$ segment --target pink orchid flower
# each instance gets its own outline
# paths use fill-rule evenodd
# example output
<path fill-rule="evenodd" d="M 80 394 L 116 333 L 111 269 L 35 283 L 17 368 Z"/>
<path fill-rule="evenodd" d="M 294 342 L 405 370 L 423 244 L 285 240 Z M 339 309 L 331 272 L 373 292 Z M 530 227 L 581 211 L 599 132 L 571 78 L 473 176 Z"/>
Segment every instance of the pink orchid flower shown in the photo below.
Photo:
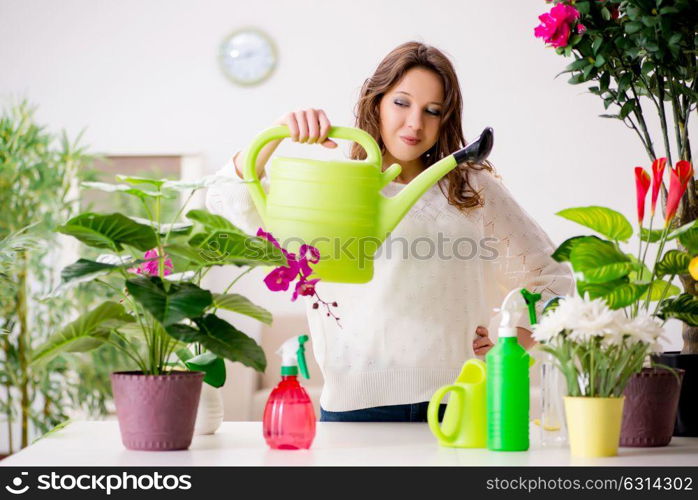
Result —
<path fill-rule="evenodd" d="M 543 38 L 544 42 L 556 48 L 567 46 L 572 24 L 580 17 L 579 11 L 572 6 L 560 3 L 551 8 L 550 13 L 545 13 L 539 16 L 541 24 L 534 29 L 535 37 Z"/>
<path fill-rule="evenodd" d="M 669 224 L 676 214 L 680 201 L 687 188 L 688 182 L 693 176 L 693 169 L 691 163 L 687 161 L 682 160 L 676 163 L 676 167 L 671 169 L 670 174 L 670 185 L 667 200 L 666 210 L 665 227 Z"/>
<path fill-rule="evenodd" d="M 287 259 L 287 266 L 280 266 L 271 271 L 264 279 L 266 286 L 272 291 L 286 291 L 294 280 L 298 279 L 291 300 L 295 301 L 300 296 L 316 297 L 312 309 L 318 309 L 321 304 L 325 306 L 327 317 L 332 316 L 339 323 L 340 318 L 335 315 L 330 307 L 338 307 L 337 302 L 326 302 L 319 297 L 316 290 L 316 285 L 320 280 L 319 278 L 308 280 L 313 271 L 311 264 L 317 264 L 320 260 L 320 253 L 316 247 L 304 244 L 300 247 L 298 255 L 285 250 L 271 234 L 259 228 L 256 235 L 271 242 L 281 250 Z"/>
<path fill-rule="evenodd" d="M 666 157 L 655 159 L 652 165 L 652 183 L 651 207 L 651 211 L 652 217 L 655 212 L 656 204 L 661 187 L 663 183 L 663 176 L 667 161 Z"/>
<path fill-rule="evenodd" d="M 644 217 L 645 204 L 646 196 L 651 184 L 651 179 L 649 175 L 642 167 L 639 166 L 635 168 L 636 193 L 637 199 L 637 211 L 639 224 L 642 225 Z"/>
<path fill-rule="evenodd" d="M 158 249 L 152 249 L 145 252 L 144 257 L 145 259 L 149 259 L 149 261 L 142 263 L 138 267 L 129 269 L 129 272 L 153 276 L 158 276 L 159 272 L 159 268 Z M 164 275 L 166 276 L 172 274 L 173 266 L 172 260 L 166 256 L 164 263 Z"/>

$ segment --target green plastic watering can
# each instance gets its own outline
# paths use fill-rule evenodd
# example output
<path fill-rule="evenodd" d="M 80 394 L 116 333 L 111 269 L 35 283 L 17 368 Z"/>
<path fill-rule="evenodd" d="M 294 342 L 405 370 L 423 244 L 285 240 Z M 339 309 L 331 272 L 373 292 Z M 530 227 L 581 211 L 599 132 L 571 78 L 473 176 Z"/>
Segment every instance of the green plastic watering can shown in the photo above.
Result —
<path fill-rule="evenodd" d="M 243 174 L 255 206 L 267 230 L 288 250 L 294 252 L 304 243 L 318 248 L 321 256 L 320 262 L 314 266 L 313 276 L 328 282 L 351 283 L 365 283 L 373 278 L 373 257 L 384 240 L 414 204 L 426 191 L 460 163 L 483 161 L 489 154 L 493 144 L 493 132 L 491 128 L 485 129 L 478 140 L 432 165 L 415 178 L 394 197 L 385 197 L 380 190 L 401 173 L 401 165 L 395 164 L 381 172 L 382 155 L 378 145 L 371 135 L 359 129 L 343 127 L 330 127 L 328 137 L 353 141 L 361 145 L 368 155 L 364 161 L 348 160 L 326 161 L 308 159 L 274 157 L 269 170 L 270 186 L 268 195 L 264 190 L 256 173 L 256 162 L 259 152 L 269 141 L 290 137 L 288 127 L 280 126 L 265 130 L 253 140 L 245 154 Z"/>
<path fill-rule="evenodd" d="M 453 385 L 445 386 L 437 390 L 430 401 L 427 412 L 427 418 L 430 429 L 442 446 L 466 448 L 485 448 L 487 440 L 486 383 L 486 364 L 480 359 L 471 359 L 466 361 L 458 377 Z M 449 392 L 451 393 L 441 425 L 438 420 L 438 411 L 443 397 Z"/>

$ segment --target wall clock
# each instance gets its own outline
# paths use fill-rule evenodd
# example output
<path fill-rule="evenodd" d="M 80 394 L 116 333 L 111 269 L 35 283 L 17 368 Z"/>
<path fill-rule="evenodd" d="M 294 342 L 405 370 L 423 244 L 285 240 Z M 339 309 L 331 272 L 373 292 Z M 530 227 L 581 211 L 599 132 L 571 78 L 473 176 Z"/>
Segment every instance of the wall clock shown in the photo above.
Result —
<path fill-rule="evenodd" d="M 230 80 L 239 85 L 248 86 L 259 84 L 268 78 L 274 70 L 277 60 L 277 51 L 271 38 L 260 30 L 253 28 L 245 28 L 234 32 L 225 38 L 220 46 L 219 59 L 223 72 Z"/>

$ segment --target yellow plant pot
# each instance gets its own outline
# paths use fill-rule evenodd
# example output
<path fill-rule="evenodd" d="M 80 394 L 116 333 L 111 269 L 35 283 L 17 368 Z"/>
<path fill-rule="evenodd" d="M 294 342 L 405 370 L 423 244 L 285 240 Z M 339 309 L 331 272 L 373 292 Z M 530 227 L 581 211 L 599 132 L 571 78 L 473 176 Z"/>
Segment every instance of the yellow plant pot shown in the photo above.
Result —
<path fill-rule="evenodd" d="M 571 456 L 588 458 L 616 456 L 619 445 L 624 397 L 616 398 L 566 397 L 564 399 L 570 446 Z"/>

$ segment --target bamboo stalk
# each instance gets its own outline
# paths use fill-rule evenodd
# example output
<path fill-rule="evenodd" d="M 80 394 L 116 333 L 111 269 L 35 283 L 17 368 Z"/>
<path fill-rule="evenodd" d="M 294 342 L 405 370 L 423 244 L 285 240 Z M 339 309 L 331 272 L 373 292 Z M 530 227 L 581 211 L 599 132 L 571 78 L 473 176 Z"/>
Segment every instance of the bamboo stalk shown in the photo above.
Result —
<path fill-rule="evenodd" d="M 26 252 L 21 250 L 18 254 L 19 273 L 18 271 L 17 315 L 19 323 L 18 351 L 20 396 L 21 443 L 20 444 L 21 448 L 28 446 L 28 426 L 29 404 L 30 404 L 28 387 L 29 383 L 27 369 L 28 371 L 28 343 L 29 335 L 27 323 L 27 267 L 28 265 Z"/>

